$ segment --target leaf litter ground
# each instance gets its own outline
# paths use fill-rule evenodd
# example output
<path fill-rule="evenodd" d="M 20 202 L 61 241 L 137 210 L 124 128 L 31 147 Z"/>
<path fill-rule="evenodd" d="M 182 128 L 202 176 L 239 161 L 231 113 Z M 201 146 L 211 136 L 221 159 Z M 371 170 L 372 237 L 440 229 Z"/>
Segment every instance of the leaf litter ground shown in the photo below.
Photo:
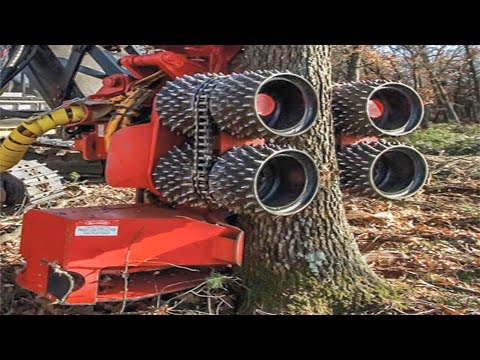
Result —
<path fill-rule="evenodd" d="M 428 156 L 432 175 L 425 189 L 414 197 L 401 201 L 388 201 L 363 197 L 345 196 L 345 205 L 348 218 L 361 250 L 371 267 L 399 290 L 402 295 L 382 306 L 363 313 L 370 314 L 443 314 L 447 315 L 480 314 L 480 156 Z M 235 299 L 234 289 L 243 286 L 238 278 L 217 274 L 196 288 L 185 292 L 125 304 L 108 303 L 91 306 L 69 306 L 53 305 L 15 284 L 15 271 L 20 268 L 22 259 L 19 253 L 19 242 L 22 215 L 25 209 L 15 209 L 0 215 L 0 314 L 234 314 Z M 127 189 L 116 189 L 102 184 L 82 183 L 73 183 L 68 186 L 66 197 L 49 205 L 56 207 L 75 207 L 133 203 L 134 191 Z"/>

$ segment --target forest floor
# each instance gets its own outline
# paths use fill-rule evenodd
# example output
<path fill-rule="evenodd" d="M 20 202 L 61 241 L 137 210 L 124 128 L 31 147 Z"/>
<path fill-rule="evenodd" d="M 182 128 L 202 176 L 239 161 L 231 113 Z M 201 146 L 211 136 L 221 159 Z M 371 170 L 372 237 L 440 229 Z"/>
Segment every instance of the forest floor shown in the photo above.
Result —
<path fill-rule="evenodd" d="M 398 290 L 398 297 L 378 308 L 363 313 L 378 314 L 480 314 L 480 156 L 427 156 L 431 169 L 431 178 L 423 191 L 412 198 L 402 201 L 389 201 L 358 197 L 345 197 L 345 204 L 348 217 L 361 250 L 371 267 Z M 214 275 L 199 287 L 185 292 L 126 304 L 109 303 L 92 306 L 69 306 L 53 305 L 15 284 L 15 271 L 20 268 L 22 259 L 19 253 L 19 242 L 23 209 L 14 213 L 5 213 L 0 216 L 0 314 L 114 314 L 122 312 L 128 314 L 234 314 L 235 296 L 229 289 L 233 286 L 242 286 L 240 280 L 232 276 Z M 71 183 L 64 198 L 52 204 L 56 207 L 69 207 L 132 203 L 135 194 L 131 190 L 114 189 L 102 184 L 84 183 Z"/>

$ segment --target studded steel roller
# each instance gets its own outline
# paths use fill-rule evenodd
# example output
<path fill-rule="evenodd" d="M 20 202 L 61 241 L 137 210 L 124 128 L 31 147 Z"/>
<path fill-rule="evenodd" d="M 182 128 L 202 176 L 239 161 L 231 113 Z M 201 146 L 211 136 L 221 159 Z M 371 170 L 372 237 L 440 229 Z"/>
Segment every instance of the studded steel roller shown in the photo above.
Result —
<path fill-rule="evenodd" d="M 196 117 L 195 100 L 196 95 L 201 86 L 207 81 L 216 77 L 221 76 L 221 74 L 196 74 L 193 76 L 184 76 L 168 83 L 161 89 L 157 96 L 157 111 L 163 124 L 168 127 L 171 131 L 189 136 L 193 136 L 195 131 L 195 121 Z"/>
<path fill-rule="evenodd" d="M 292 215 L 302 210 L 309 205 L 316 195 L 318 183 L 318 170 L 312 158 L 304 152 L 295 149 L 263 146 L 258 147 L 244 146 L 230 150 L 217 160 L 210 173 L 209 183 L 211 194 L 217 204 L 233 212 L 239 213 L 266 212 L 277 216 Z"/>
<path fill-rule="evenodd" d="M 424 185 L 428 176 L 428 165 L 423 155 L 414 148 L 403 144 L 380 141 L 371 144 L 361 143 L 350 146 L 338 152 L 338 161 L 340 170 L 341 184 L 343 189 L 351 193 L 362 193 L 366 195 L 375 195 L 390 199 L 402 199 L 415 195 Z"/>
<path fill-rule="evenodd" d="M 288 137 L 300 135 L 308 130 L 314 123 L 317 118 L 318 106 L 318 97 L 315 91 L 308 81 L 294 74 L 275 71 L 256 71 L 225 76 L 221 74 L 199 74 L 192 76 L 185 76 L 169 83 L 157 94 L 157 110 L 163 124 L 175 132 L 190 136 L 194 136 L 195 126 L 195 98 L 203 83 L 211 79 L 215 79 L 215 84 L 208 99 L 210 114 L 218 128 L 240 138 L 273 137 Z"/>
<path fill-rule="evenodd" d="M 336 130 L 356 135 L 377 135 L 400 136 L 405 135 L 415 130 L 421 123 L 424 113 L 423 103 L 417 92 L 408 86 L 400 83 L 378 80 L 376 81 L 363 81 L 339 84 L 334 85 L 332 106 Z"/>
<path fill-rule="evenodd" d="M 176 205 L 186 205 L 194 207 L 206 207 L 208 206 L 195 190 L 194 183 L 194 162 L 193 149 L 187 142 L 180 147 L 176 147 L 165 156 L 161 158 L 159 163 L 153 175 L 157 190 L 161 192 L 163 196 Z"/>
<path fill-rule="evenodd" d="M 248 137 L 290 137 L 299 135 L 307 131 L 314 123 L 317 118 L 318 106 L 318 97 L 312 85 L 302 77 L 289 73 L 284 73 L 276 71 L 257 71 L 230 75 L 219 79 L 210 99 L 210 109 L 212 117 L 221 129 L 235 136 L 243 138 Z"/>

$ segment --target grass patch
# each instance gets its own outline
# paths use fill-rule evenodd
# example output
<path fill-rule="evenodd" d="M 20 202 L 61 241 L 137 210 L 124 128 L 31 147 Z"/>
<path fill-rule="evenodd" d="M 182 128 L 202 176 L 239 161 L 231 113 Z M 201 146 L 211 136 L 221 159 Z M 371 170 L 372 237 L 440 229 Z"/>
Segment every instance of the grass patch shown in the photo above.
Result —
<path fill-rule="evenodd" d="M 457 272 L 457 278 L 461 281 L 469 284 L 475 281 L 480 278 L 480 272 L 478 272 L 474 270 L 461 270 Z"/>
<path fill-rule="evenodd" d="M 403 141 L 416 147 L 425 154 L 434 155 L 480 155 L 480 125 L 465 125 L 443 124 L 433 124 L 427 129 L 420 129 L 402 138 Z"/>
<path fill-rule="evenodd" d="M 480 209 L 476 206 L 469 204 L 461 204 L 460 206 L 459 204 L 459 209 L 465 212 L 473 215 L 480 216 Z"/>

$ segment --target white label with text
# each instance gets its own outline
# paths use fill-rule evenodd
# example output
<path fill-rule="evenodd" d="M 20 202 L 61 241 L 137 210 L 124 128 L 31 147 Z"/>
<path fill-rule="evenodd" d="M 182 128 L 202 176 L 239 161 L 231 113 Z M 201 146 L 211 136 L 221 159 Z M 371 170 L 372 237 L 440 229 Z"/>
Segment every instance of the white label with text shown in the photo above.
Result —
<path fill-rule="evenodd" d="M 99 125 L 98 126 L 98 137 L 102 137 L 101 138 L 105 137 L 105 125 L 101 124 Z"/>
<path fill-rule="evenodd" d="M 75 236 L 118 236 L 118 226 L 77 226 L 75 229 Z"/>

